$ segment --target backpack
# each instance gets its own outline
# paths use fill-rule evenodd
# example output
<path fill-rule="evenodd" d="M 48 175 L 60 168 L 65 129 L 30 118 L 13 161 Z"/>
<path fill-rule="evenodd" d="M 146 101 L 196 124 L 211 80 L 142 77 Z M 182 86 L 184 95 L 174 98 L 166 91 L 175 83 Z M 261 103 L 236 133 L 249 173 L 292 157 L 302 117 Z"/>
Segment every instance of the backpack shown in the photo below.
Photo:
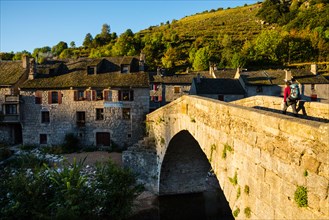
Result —
<path fill-rule="evenodd" d="M 292 84 L 291 86 L 290 84 L 290 89 L 291 91 L 289 97 L 289 98 L 291 101 L 295 101 L 299 99 L 300 99 L 300 95 L 299 86 L 296 84 Z"/>

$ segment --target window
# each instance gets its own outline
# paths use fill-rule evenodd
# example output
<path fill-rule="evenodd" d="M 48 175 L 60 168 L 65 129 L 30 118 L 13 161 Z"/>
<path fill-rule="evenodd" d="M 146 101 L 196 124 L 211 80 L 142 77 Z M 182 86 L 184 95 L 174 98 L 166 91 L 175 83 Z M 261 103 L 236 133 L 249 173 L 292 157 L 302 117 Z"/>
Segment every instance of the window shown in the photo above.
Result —
<path fill-rule="evenodd" d="M 128 120 L 130 119 L 130 108 L 122 108 L 122 118 Z"/>
<path fill-rule="evenodd" d="M 104 120 L 104 109 L 102 108 L 97 108 L 96 111 L 96 120 Z"/>
<path fill-rule="evenodd" d="M 35 104 L 42 104 L 42 91 L 36 91 L 35 94 Z"/>
<path fill-rule="evenodd" d="M 153 84 L 151 89 L 155 91 L 158 91 L 160 87 L 161 86 L 155 83 Z"/>
<path fill-rule="evenodd" d="M 263 90 L 262 86 L 257 86 L 256 91 L 258 93 L 264 92 L 263 91 Z"/>
<path fill-rule="evenodd" d="M 96 90 L 96 100 L 103 100 L 103 91 L 101 90 Z"/>
<path fill-rule="evenodd" d="M 77 94 L 78 100 L 84 100 L 84 91 L 83 90 L 79 90 L 78 92 L 77 90 Z"/>
<path fill-rule="evenodd" d="M 40 134 L 40 138 L 39 136 L 40 142 L 38 143 L 43 144 L 47 144 L 47 134 Z"/>
<path fill-rule="evenodd" d="M 49 111 L 42 111 L 41 114 L 41 123 L 49 123 L 50 121 Z"/>
<path fill-rule="evenodd" d="M 181 89 L 180 91 L 181 88 L 176 86 L 175 88 L 174 86 L 174 93 L 180 93 Z"/>
<path fill-rule="evenodd" d="M 315 90 L 315 84 L 311 84 L 311 90 Z"/>
<path fill-rule="evenodd" d="M 54 91 L 50 91 L 49 93 L 48 91 L 48 103 L 51 104 L 61 104 L 62 99 L 62 95 L 61 92 Z"/>
<path fill-rule="evenodd" d="M 5 113 L 8 115 L 13 114 L 17 114 L 17 105 L 15 104 L 7 104 L 9 105 L 5 105 Z"/>
<path fill-rule="evenodd" d="M 121 73 L 128 73 L 129 71 L 129 65 L 122 65 L 122 68 Z"/>
<path fill-rule="evenodd" d="M 104 93 L 104 99 L 107 101 L 112 101 L 112 90 L 105 90 Z"/>
<path fill-rule="evenodd" d="M 133 101 L 134 97 L 134 95 L 133 90 L 120 90 L 119 93 L 119 101 Z"/>
<path fill-rule="evenodd" d="M 90 75 L 96 74 L 96 67 L 88 66 L 87 69 L 87 74 Z"/>
<path fill-rule="evenodd" d="M 85 124 L 85 112 L 83 111 L 77 111 L 76 118 L 77 116 L 77 123 L 81 124 Z"/>

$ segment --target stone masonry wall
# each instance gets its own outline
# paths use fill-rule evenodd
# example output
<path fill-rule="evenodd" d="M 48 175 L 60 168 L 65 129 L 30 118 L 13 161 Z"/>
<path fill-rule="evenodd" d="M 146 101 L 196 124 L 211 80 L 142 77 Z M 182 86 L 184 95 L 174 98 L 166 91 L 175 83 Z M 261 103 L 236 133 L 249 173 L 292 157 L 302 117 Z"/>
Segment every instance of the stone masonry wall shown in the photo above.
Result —
<path fill-rule="evenodd" d="M 84 146 L 96 146 L 96 132 L 109 132 L 111 141 L 122 147 L 131 145 L 143 137 L 144 133 L 143 125 L 145 117 L 149 110 L 149 91 L 147 87 L 146 89 L 134 89 L 134 101 L 120 102 L 121 106 L 113 102 L 114 105 L 103 100 L 95 101 L 74 101 L 74 90 L 61 90 L 62 96 L 62 104 L 48 104 L 48 91 L 42 91 L 42 104 L 35 104 L 35 91 L 21 91 L 22 98 L 24 103 L 22 107 L 22 118 L 23 144 L 30 144 L 39 145 L 39 138 L 40 134 L 47 134 L 48 138 L 48 145 L 59 145 L 63 143 L 65 135 L 69 133 L 73 133 L 77 135 Z M 77 126 L 77 111 L 85 111 L 85 126 Z M 41 111 L 49 111 L 50 115 L 50 123 L 41 123 Z M 129 121 L 122 118 L 122 107 L 131 109 Z M 104 109 L 104 120 L 96 120 L 96 108 L 100 108 Z M 113 92 L 113 101 L 117 100 L 115 90 Z"/>
<path fill-rule="evenodd" d="M 149 136 L 154 138 L 155 144 L 153 149 L 156 153 L 157 167 L 145 167 L 147 163 L 139 164 L 135 169 L 146 170 L 152 177 L 157 185 L 152 187 L 155 191 L 159 190 L 161 166 L 170 140 L 180 131 L 187 130 L 197 141 L 208 158 L 233 212 L 239 210 L 238 219 L 329 219 L 329 199 L 328 195 L 329 183 L 329 148 L 328 123 L 324 123 L 297 118 L 261 110 L 194 96 L 184 96 L 175 101 L 147 115 L 147 124 Z M 307 207 L 299 207 L 294 199 L 295 192 L 300 185 L 307 189 Z"/>
<path fill-rule="evenodd" d="M 282 109 L 282 104 L 283 98 L 276 97 L 270 96 L 253 96 L 255 97 L 251 97 L 239 100 L 232 102 L 232 103 L 243 106 L 250 107 L 263 107 L 267 108 L 281 111 Z M 304 104 L 307 116 L 316 117 L 314 118 L 328 119 L 329 121 L 329 104 L 325 103 L 315 102 L 305 102 L 305 104 Z M 290 106 L 287 110 L 288 112 L 292 112 L 292 110 Z M 299 112 L 300 115 L 303 112 Z"/>

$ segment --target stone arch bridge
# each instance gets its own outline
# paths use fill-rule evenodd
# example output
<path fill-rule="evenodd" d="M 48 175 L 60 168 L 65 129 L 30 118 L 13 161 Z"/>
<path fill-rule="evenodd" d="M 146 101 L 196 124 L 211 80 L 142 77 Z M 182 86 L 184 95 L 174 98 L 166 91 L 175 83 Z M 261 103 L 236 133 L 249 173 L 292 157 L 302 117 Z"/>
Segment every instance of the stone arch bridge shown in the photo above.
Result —
<path fill-rule="evenodd" d="M 285 115 L 280 114 L 281 98 L 258 96 L 228 103 L 196 96 L 184 96 L 171 103 L 147 115 L 146 123 L 148 135 L 145 139 L 123 153 L 123 161 L 126 166 L 133 169 L 148 189 L 160 195 L 186 193 L 202 191 L 207 173 L 211 168 L 216 176 L 232 211 L 239 209 L 238 219 L 302 219 L 329 219 L 329 200 L 328 196 L 329 184 L 329 105 L 312 102 L 304 105 L 307 116 L 296 118 L 289 114 Z M 294 198 L 296 190 L 302 188 L 307 190 L 307 207 L 299 207 Z"/>

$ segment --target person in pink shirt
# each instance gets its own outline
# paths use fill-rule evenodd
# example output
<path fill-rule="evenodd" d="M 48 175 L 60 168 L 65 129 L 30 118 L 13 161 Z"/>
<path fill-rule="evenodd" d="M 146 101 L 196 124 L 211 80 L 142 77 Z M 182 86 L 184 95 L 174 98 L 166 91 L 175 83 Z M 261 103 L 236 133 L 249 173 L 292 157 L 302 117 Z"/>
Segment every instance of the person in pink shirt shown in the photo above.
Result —
<path fill-rule="evenodd" d="M 284 90 L 284 104 L 282 112 L 284 114 L 286 114 L 287 109 L 290 105 L 292 108 L 294 116 L 298 116 L 296 108 L 296 101 L 290 100 L 289 97 L 291 91 L 290 86 L 291 85 L 290 81 L 286 81 L 286 86 Z"/>

